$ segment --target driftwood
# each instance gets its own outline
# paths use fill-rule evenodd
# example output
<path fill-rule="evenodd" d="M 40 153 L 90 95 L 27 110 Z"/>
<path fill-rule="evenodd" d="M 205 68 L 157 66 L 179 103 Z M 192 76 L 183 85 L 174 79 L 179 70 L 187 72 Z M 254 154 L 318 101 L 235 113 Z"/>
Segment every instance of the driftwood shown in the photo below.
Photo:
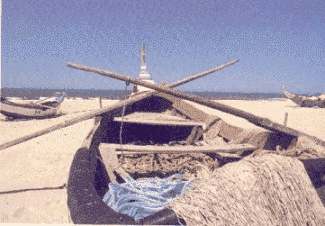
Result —
<path fill-rule="evenodd" d="M 134 103 L 152 95 L 158 92 L 150 92 L 148 93 L 139 93 L 133 96 L 126 100 L 120 102 L 114 105 L 97 110 L 88 113 L 83 115 L 66 121 L 52 126 L 36 132 L 16 139 L 5 143 L 0 145 L 0 151 L 7 148 L 24 142 L 37 137 L 41 136 L 59 129 L 64 128 L 83 121 L 93 118 L 102 114 L 110 112 L 127 105 Z M 173 88 L 178 86 L 184 84 L 212 73 L 224 69 L 224 68 L 233 64 L 239 60 L 229 61 L 228 63 L 205 71 L 201 73 L 194 74 L 173 83 L 166 85 L 165 87 Z"/>
<path fill-rule="evenodd" d="M 265 154 L 260 156 L 248 157 L 236 163 L 230 163 L 216 170 L 205 178 L 193 181 L 192 188 L 183 195 L 171 203 L 170 207 L 177 215 L 185 220 L 187 225 L 299 225 L 325 225 L 325 209 L 312 184 L 308 176 L 302 163 L 298 160 L 273 154 Z"/>
<path fill-rule="evenodd" d="M 257 149 L 255 146 L 248 144 L 239 144 L 217 145 L 210 145 L 198 146 L 190 145 L 182 146 L 184 145 L 174 146 L 167 146 L 147 145 L 141 146 L 143 145 L 117 144 L 109 144 L 103 143 L 98 147 L 103 151 L 110 152 L 112 149 L 123 152 L 127 153 L 138 154 L 176 154 L 199 153 L 236 153 L 246 151 L 253 151 Z"/>
<path fill-rule="evenodd" d="M 68 66 L 75 69 L 81 70 L 98 74 L 103 76 L 108 77 L 142 86 L 180 98 L 194 102 L 228 113 L 232 114 L 239 117 L 244 118 L 250 122 L 258 126 L 274 131 L 290 135 L 296 137 L 301 136 L 305 136 L 324 146 L 325 146 L 325 141 L 318 138 L 297 130 L 272 121 L 268 118 L 260 117 L 248 112 L 214 101 L 198 96 L 191 95 L 183 93 L 182 92 L 173 90 L 165 86 L 161 86 L 153 84 L 126 76 L 125 75 L 101 69 L 99 69 L 82 65 L 69 63 Z"/>

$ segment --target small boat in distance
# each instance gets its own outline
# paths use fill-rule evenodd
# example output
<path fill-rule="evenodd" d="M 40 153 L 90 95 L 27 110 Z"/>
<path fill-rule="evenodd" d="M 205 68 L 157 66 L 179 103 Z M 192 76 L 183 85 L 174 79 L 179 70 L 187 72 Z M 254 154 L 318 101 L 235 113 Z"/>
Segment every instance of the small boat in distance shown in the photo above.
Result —
<path fill-rule="evenodd" d="M 16 118 L 23 119 L 38 119 L 52 117 L 56 116 L 60 107 L 61 103 L 64 101 L 65 93 L 55 93 L 55 95 L 48 98 L 33 102 L 21 103 L 11 101 L 6 98 L 1 96 L 0 113 L 4 115 L 9 118 L 18 119 Z"/>
<path fill-rule="evenodd" d="M 302 107 L 316 107 L 325 108 L 325 94 L 324 94 L 317 96 L 307 96 L 299 95 L 289 92 L 285 90 L 283 93 L 285 97 L 286 97 L 298 105 Z"/>

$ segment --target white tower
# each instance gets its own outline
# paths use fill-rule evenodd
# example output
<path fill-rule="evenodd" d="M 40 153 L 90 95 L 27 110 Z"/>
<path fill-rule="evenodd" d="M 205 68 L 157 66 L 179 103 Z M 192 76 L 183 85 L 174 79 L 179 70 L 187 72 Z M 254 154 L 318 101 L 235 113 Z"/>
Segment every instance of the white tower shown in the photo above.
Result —
<path fill-rule="evenodd" d="M 150 83 L 154 84 L 155 83 L 151 78 L 151 76 L 149 72 L 148 71 L 146 62 L 145 57 L 145 46 L 143 45 L 140 52 L 140 66 L 139 79 L 144 81 Z M 152 89 L 150 89 L 145 87 L 139 86 L 137 86 L 137 91 L 147 91 Z"/>
<path fill-rule="evenodd" d="M 145 59 L 145 49 L 144 44 L 142 48 L 141 47 L 140 56 L 140 69 L 139 78 L 142 80 L 151 80 L 151 76 L 147 69 L 147 67 Z"/>

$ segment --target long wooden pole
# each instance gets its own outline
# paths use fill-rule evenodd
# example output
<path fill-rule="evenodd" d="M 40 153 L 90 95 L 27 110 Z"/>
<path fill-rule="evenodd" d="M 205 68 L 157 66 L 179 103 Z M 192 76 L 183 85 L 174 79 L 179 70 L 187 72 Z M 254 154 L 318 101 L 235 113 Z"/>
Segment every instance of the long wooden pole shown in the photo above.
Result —
<path fill-rule="evenodd" d="M 232 114 L 239 117 L 247 119 L 250 122 L 258 126 L 274 131 L 290 135 L 296 137 L 301 136 L 305 136 L 312 139 L 317 143 L 325 147 L 325 141 L 318 138 L 297 130 L 272 121 L 268 118 L 260 117 L 248 112 L 214 101 L 208 100 L 199 96 L 196 96 L 183 93 L 182 92 L 170 89 L 169 87 L 156 85 L 140 80 L 131 78 L 131 77 L 105 70 L 86 66 L 78 64 L 69 63 L 68 66 L 72 68 L 94 73 L 104 76 L 139 85 L 161 92 L 177 97 L 194 102 L 228 113 Z"/>
<path fill-rule="evenodd" d="M 179 81 L 174 83 L 174 84 L 168 86 L 169 88 L 173 88 L 184 84 L 202 77 L 215 72 L 220 71 L 238 62 L 239 60 L 237 59 L 235 60 L 233 60 L 226 63 L 209 69 L 192 75 L 187 76 L 183 79 L 179 80 Z"/>
<path fill-rule="evenodd" d="M 131 97 L 127 100 L 121 101 L 116 104 L 90 112 L 80 116 L 63 122 L 44 129 L 22 137 L 16 139 L 5 143 L 0 145 L 0 151 L 7 148 L 29 140 L 49 133 L 59 129 L 67 127 L 85 120 L 87 120 L 108 112 L 116 110 L 126 105 L 134 103 L 152 95 L 156 92 L 150 92 L 144 94 L 140 93 Z M 239 60 L 235 60 L 227 63 L 223 65 L 207 70 L 203 72 L 188 76 L 188 77 L 167 85 L 167 87 L 173 88 L 186 83 L 207 75 L 217 71 L 219 71 L 226 67 L 236 63 Z"/>
<path fill-rule="evenodd" d="M 15 145 L 26 141 L 49 133 L 59 129 L 64 128 L 83 121 L 90 119 L 103 114 L 104 113 L 110 112 L 118 109 L 123 107 L 124 105 L 128 105 L 134 103 L 152 95 L 152 93 L 143 93 L 145 94 L 135 96 L 131 98 L 121 101 L 111 106 L 106 107 L 96 110 L 93 111 L 63 122 L 59 123 L 47 128 L 38 131 L 25 136 L 19 138 L 5 143 L 0 145 L 0 150 L 2 150 Z"/>

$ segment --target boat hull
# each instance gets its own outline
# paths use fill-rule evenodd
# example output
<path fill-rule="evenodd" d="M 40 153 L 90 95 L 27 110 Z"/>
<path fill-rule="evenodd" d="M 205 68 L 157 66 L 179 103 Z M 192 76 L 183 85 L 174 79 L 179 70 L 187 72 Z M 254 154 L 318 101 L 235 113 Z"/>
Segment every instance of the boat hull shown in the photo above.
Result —
<path fill-rule="evenodd" d="M 1 113 L 7 117 L 18 118 L 22 118 L 29 119 L 34 118 L 38 119 L 52 117 L 56 115 L 57 115 L 58 109 L 59 108 L 54 108 L 46 106 L 29 106 L 25 104 L 20 105 L 16 103 L 12 103 L 8 101 L 4 102 L 1 102 L 0 114 Z"/>
<path fill-rule="evenodd" d="M 230 125 L 217 117 L 206 113 L 184 101 L 160 94 L 146 97 L 125 107 L 125 116 L 122 107 L 113 110 L 102 115 L 95 120 L 96 124 L 85 140 L 82 147 L 76 153 L 70 169 L 68 184 L 68 205 L 73 223 L 84 224 L 156 224 L 160 225 L 164 224 L 175 225 L 185 222 L 181 219 L 177 218 L 176 214 L 170 209 L 165 209 L 145 218 L 140 222 L 134 221 L 131 217 L 116 212 L 102 201 L 103 196 L 108 190 L 108 185 L 110 181 L 109 171 L 105 169 L 105 157 L 102 153 L 101 144 L 122 144 L 119 134 L 121 130 L 121 121 L 123 121 L 123 144 L 133 143 L 139 141 L 137 145 L 148 145 L 152 141 L 156 144 L 169 145 L 171 141 L 180 141 L 192 134 L 192 131 L 187 131 L 178 121 L 172 125 L 162 125 L 156 121 L 151 125 L 147 125 L 150 121 L 148 118 L 140 120 L 139 114 L 132 114 L 140 111 L 143 117 L 145 112 L 160 113 L 165 112 L 166 114 L 170 112 L 181 115 L 189 119 L 205 124 L 205 134 L 201 137 L 207 142 L 222 142 L 249 143 L 261 149 L 275 150 L 278 145 L 286 149 L 291 145 L 294 145 L 295 141 L 293 137 L 264 130 L 248 131 L 242 128 Z M 216 154 L 211 153 L 204 154 L 222 165 L 227 162 L 236 161 L 245 155 L 245 151 L 240 154 L 231 156 L 220 153 Z M 139 172 L 134 173 L 131 169 L 127 172 L 137 178 L 149 176 L 154 176 L 155 171 L 149 169 L 148 172 L 140 172 L 138 167 L 131 164 L 130 167 Z M 176 171 L 180 164 L 176 164 L 175 170 L 168 166 L 167 171 Z M 117 176 L 115 180 L 119 182 L 124 179 Z M 169 136 L 172 132 L 179 131 L 175 135 Z M 163 132 L 157 129 L 163 129 L 167 132 Z M 135 161 L 141 161 L 137 157 Z M 162 117 L 159 119 L 166 119 Z"/>
<path fill-rule="evenodd" d="M 311 97 L 302 96 L 286 91 L 285 90 L 284 94 L 286 97 L 301 107 L 308 107 L 312 108 L 313 107 L 325 108 L 325 99 L 318 97 L 319 98 L 315 97 L 313 100 Z"/>
<path fill-rule="evenodd" d="M 137 222 L 130 217 L 116 212 L 102 201 L 102 197 L 104 189 L 107 188 L 109 181 L 107 176 L 104 168 L 98 160 L 97 154 L 95 150 L 90 150 L 86 148 L 80 148 L 76 153 L 70 168 L 67 192 L 68 194 L 68 205 L 72 221 L 77 224 L 124 224 L 133 225 L 137 224 L 142 225 L 178 225 L 180 221 L 172 210 L 166 209 L 162 210 L 151 216 L 145 218 L 141 221 Z"/>

